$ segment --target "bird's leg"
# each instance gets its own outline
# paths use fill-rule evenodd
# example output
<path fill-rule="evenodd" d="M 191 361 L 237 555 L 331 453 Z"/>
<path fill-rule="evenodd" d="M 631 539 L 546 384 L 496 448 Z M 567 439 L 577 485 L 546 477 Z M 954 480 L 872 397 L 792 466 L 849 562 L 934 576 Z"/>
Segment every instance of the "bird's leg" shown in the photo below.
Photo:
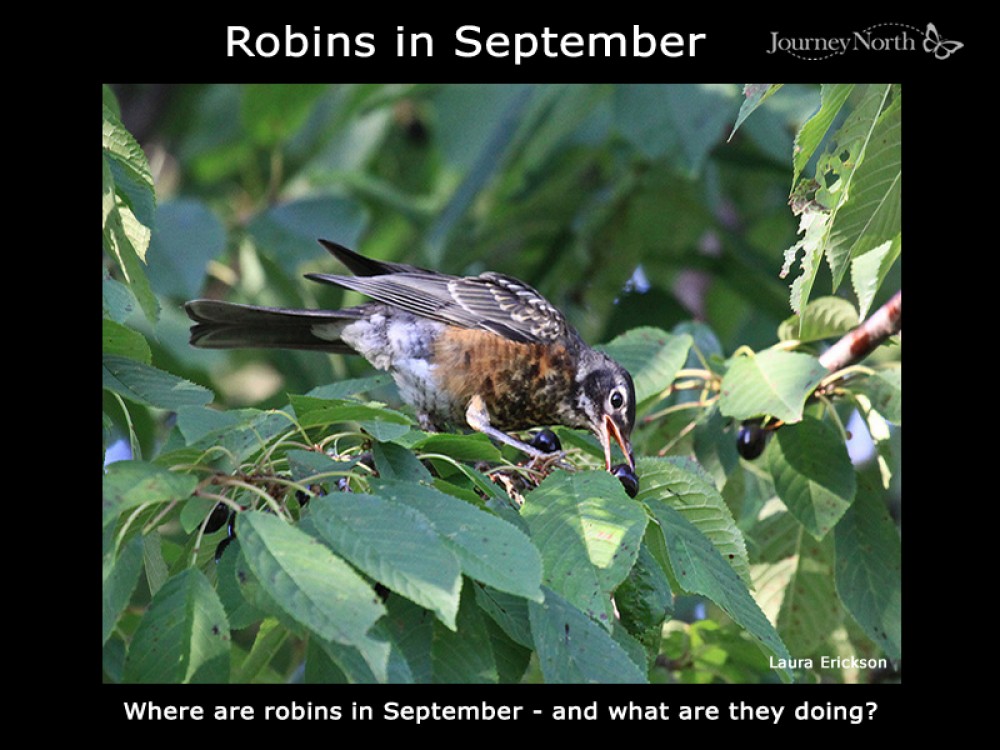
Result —
<path fill-rule="evenodd" d="M 489 413 L 484 401 L 480 395 L 476 394 L 471 399 L 465 413 L 467 423 L 472 429 L 482 433 L 495 440 L 507 444 L 532 457 L 532 464 L 537 462 L 543 467 L 552 464 L 561 464 L 564 452 L 547 453 L 521 441 L 491 426 Z"/>

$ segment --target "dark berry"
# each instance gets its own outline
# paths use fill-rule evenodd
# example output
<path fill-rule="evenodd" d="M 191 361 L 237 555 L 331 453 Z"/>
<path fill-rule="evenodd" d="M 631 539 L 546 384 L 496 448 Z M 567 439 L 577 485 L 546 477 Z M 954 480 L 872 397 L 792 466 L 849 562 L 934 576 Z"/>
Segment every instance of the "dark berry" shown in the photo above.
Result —
<path fill-rule="evenodd" d="M 309 502 L 310 496 L 308 493 L 302 490 L 296 490 L 295 496 L 298 502 L 300 507 L 304 507 Z"/>
<path fill-rule="evenodd" d="M 214 555 L 215 563 L 219 563 L 225 550 L 235 537 L 232 536 L 228 536 L 221 540 L 217 546 Z"/>
<path fill-rule="evenodd" d="M 610 472 L 618 478 L 628 495 L 633 498 L 636 496 L 639 490 L 639 479 L 629 465 L 622 463 L 611 467 Z"/>
<path fill-rule="evenodd" d="M 226 522 L 230 513 L 230 507 L 225 503 L 219 502 L 212 510 L 205 525 L 205 533 L 210 534 L 219 530 Z"/>
<path fill-rule="evenodd" d="M 535 448 L 546 453 L 553 453 L 561 450 L 561 443 L 557 435 L 552 430 L 544 429 L 536 433 L 531 440 L 530 445 Z"/>
<path fill-rule="evenodd" d="M 738 452 L 744 459 L 752 460 L 760 456 L 766 445 L 768 432 L 763 429 L 759 421 L 746 421 L 740 426 L 737 437 L 737 448 Z"/>

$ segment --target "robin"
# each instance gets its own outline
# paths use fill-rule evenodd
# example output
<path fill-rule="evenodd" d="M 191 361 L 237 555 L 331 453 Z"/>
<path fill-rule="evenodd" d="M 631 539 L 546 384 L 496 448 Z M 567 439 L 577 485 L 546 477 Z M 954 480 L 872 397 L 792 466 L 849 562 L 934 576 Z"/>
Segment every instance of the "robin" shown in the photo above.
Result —
<path fill-rule="evenodd" d="M 309 279 L 360 292 L 374 301 L 339 310 L 307 310 L 261 307 L 203 299 L 186 302 L 185 309 L 195 324 L 191 332 L 191 345 L 207 348 L 278 348 L 361 354 L 376 368 L 391 372 L 403 400 L 416 410 L 421 427 L 432 432 L 463 424 L 544 462 L 552 456 L 507 434 L 513 431 L 558 424 L 592 431 L 602 443 L 608 471 L 612 465 L 612 440 L 619 445 L 632 471 L 635 465 L 629 437 L 635 421 L 635 393 L 630 373 L 610 357 L 587 346 L 565 317 L 535 289 L 509 276 L 491 272 L 463 278 L 407 265 L 369 259 L 331 241 L 319 242 L 355 275 L 306 274 Z"/>

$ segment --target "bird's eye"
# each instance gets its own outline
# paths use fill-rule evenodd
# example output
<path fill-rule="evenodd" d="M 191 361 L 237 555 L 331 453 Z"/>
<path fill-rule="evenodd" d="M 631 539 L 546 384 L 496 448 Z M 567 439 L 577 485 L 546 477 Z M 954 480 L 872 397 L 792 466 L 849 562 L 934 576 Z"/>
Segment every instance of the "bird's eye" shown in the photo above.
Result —
<path fill-rule="evenodd" d="M 619 409 L 623 406 L 625 399 L 620 390 L 616 390 L 612 392 L 609 400 L 610 404 L 613 409 Z"/>

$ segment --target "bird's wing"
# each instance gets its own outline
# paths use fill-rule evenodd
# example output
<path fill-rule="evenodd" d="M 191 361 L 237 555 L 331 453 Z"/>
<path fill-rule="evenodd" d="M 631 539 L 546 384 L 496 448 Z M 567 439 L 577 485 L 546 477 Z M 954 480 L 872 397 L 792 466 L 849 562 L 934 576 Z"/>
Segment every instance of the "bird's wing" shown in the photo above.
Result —
<path fill-rule="evenodd" d="M 404 273 L 438 275 L 438 272 L 406 264 L 377 260 L 363 256 L 337 243 L 323 239 L 318 239 L 320 244 L 355 275 L 367 277 L 381 275 Z"/>
<path fill-rule="evenodd" d="M 575 337 L 576 333 L 568 324 L 562 314 L 533 288 L 513 278 L 498 273 L 486 273 L 473 277 L 458 277 L 441 274 L 401 273 L 379 276 L 351 277 L 309 273 L 311 279 L 336 285 L 362 293 L 376 300 L 427 318 L 462 327 L 488 330 L 511 340 L 524 343 L 541 343 Z"/>

